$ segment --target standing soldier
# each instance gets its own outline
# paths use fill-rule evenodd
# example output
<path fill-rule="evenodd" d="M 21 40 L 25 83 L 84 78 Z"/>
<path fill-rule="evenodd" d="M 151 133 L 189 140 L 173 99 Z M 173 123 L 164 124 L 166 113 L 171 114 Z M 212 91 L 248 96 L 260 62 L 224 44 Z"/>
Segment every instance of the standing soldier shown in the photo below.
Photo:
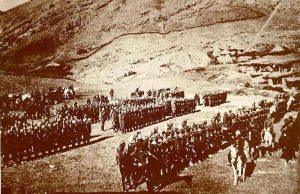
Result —
<path fill-rule="evenodd" d="M 291 130 L 293 128 L 289 128 L 292 126 L 289 123 L 288 119 L 285 119 L 285 122 L 283 126 L 282 127 L 281 131 L 282 133 L 280 138 L 279 139 L 279 145 L 282 150 L 282 153 L 281 158 L 284 159 L 285 165 L 286 166 L 288 165 L 288 161 L 294 159 L 292 158 L 296 158 L 295 156 L 295 152 L 293 142 L 293 138 L 295 138 Z"/>
<path fill-rule="evenodd" d="M 264 128 L 262 132 L 262 137 L 265 143 L 265 147 L 267 152 L 271 155 L 272 150 L 273 146 L 273 137 L 274 131 L 273 133 L 274 122 L 273 117 L 272 119 L 270 113 L 264 123 Z"/>
<path fill-rule="evenodd" d="M 197 103 L 197 106 L 200 106 L 200 98 L 198 94 L 197 95 L 196 93 L 194 98 Z"/>
<path fill-rule="evenodd" d="M 112 89 L 111 88 L 110 93 L 111 100 L 113 100 L 114 96 L 114 90 Z"/>
<path fill-rule="evenodd" d="M 112 123 L 113 129 L 116 133 L 120 128 L 119 117 L 119 115 L 118 111 L 114 108 L 112 108 Z"/>
<path fill-rule="evenodd" d="M 157 93 L 155 89 L 152 93 L 152 95 L 155 99 L 157 97 Z"/>
<path fill-rule="evenodd" d="M 229 114 L 228 115 L 226 111 L 223 116 L 223 126 L 226 128 L 228 128 L 232 126 L 232 119 L 230 115 Z"/>
<path fill-rule="evenodd" d="M 104 127 L 106 119 L 106 112 L 103 106 L 101 106 L 100 109 L 100 125 L 101 131 L 104 131 Z"/>
<path fill-rule="evenodd" d="M 173 98 L 171 101 L 171 105 L 172 115 L 175 116 L 176 116 L 176 102 Z"/>
<path fill-rule="evenodd" d="M 259 127 L 257 126 L 253 117 L 251 117 L 250 122 L 248 128 L 248 137 L 249 147 L 251 159 L 255 160 L 254 161 L 258 158 L 259 154 L 259 145 L 261 141 Z"/>
<path fill-rule="evenodd" d="M 147 93 L 147 97 L 151 97 L 152 95 L 152 91 L 149 89 Z"/>
<path fill-rule="evenodd" d="M 124 109 L 123 111 L 121 107 L 120 111 L 119 116 L 120 114 L 119 119 L 120 129 L 122 132 L 123 133 L 127 132 L 125 130 L 125 122 L 124 124 L 125 120 L 124 122 L 125 116 L 125 112 Z"/>
<path fill-rule="evenodd" d="M 128 171 L 129 169 L 124 168 L 126 167 L 126 164 L 124 163 L 124 159 L 126 155 L 126 151 L 127 151 L 125 146 L 126 146 L 124 139 L 119 146 L 117 150 L 116 161 L 117 165 L 119 165 L 122 181 L 123 192 L 124 191 L 126 190 L 126 184 L 129 180 L 125 179 L 127 178 L 125 175 L 126 170 Z"/>
<path fill-rule="evenodd" d="M 208 100 L 208 106 L 212 107 L 213 105 L 214 107 L 213 97 L 210 93 L 207 98 Z"/>

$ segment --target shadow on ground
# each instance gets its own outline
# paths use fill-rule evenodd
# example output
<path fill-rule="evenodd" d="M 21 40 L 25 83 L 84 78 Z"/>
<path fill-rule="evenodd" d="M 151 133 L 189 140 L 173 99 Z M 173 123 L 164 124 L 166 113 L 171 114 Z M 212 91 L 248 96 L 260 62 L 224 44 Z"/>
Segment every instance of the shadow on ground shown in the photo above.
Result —
<path fill-rule="evenodd" d="M 58 154 L 75 149 L 83 147 L 97 143 L 113 137 L 112 135 L 108 136 L 101 137 L 100 135 L 94 135 L 92 136 L 91 136 L 88 142 L 83 142 L 71 145 L 71 144 L 67 146 L 64 146 L 64 148 L 60 150 L 52 149 L 45 153 L 39 153 L 32 155 L 31 156 L 31 157 L 26 158 L 21 161 L 17 162 L 14 162 L 10 161 L 7 165 L 7 166 L 11 166 L 15 164 L 21 164 L 22 162 L 26 162 L 34 160 L 41 159 L 45 157 L 53 155 Z"/>

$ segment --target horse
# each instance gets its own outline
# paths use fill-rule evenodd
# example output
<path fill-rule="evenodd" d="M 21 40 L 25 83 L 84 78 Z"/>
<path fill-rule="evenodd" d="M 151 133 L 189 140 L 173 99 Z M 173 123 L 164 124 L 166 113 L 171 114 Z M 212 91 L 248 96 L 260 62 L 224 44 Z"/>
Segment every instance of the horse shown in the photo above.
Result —
<path fill-rule="evenodd" d="M 269 153 L 269 155 L 272 149 L 273 147 L 274 149 L 274 140 L 273 135 L 271 131 L 272 130 L 268 128 L 264 128 L 266 129 L 263 129 L 262 134 L 262 147 L 264 147 Z"/>
<path fill-rule="evenodd" d="M 123 143 L 123 148 L 120 144 L 117 155 L 117 164 L 119 164 L 122 181 L 122 187 L 124 192 L 136 189 L 140 184 L 146 183 L 147 190 L 151 192 L 160 190 L 162 185 L 161 183 L 162 182 L 161 170 L 166 164 L 159 159 L 154 155 L 149 152 L 145 152 L 144 156 L 139 156 L 136 145 L 129 145 L 127 148 Z"/>
<path fill-rule="evenodd" d="M 237 140 L 238 141 L 234 144 L 230 146 L 230 150 L 229 154 L 230 162 L 233 172 L 234 177 L 234 181 L 233 185 L 235 185 L 236 186 L 240 178 L 241 182 L 244 182 L 245 180 L 245 176 L 247 163 L 247 159 L 244 148 L 245 146 L 245 142 L 247 141 L 242 142 Z"/>
<path fill-rule="evenodd" d="M 120 172 L 122 180 L 122 187 L 124 192 L 131 190 L 136 190 L 137 186 L 145 182 L 146 181 L 146 177 L 145 175 L 146 169 L 145 165 L 141 165 L 147 162 L 147 160 L 145 161 L 139 161 L 139 159 L 132 156 L 135 154 L 136 150 L 136 146 L 132 145 L 129 145 L 125 146 L 123 142 L 123 147 L 122 144 L 121 144 L 118 150 L 117 157 L 116 156 L 117 161 L 117 165 L 118 164 L 120 168 Z"/>
<path fill-rule="evenodd" d="M 63 88 L 63 93 L 64 99 L 73 99 L 75 96 L 75 92 L 73 86 L 73 85 L 68 86 L 70 87 Z"/>
<path fill-rule="evenodd" d="M 131 98 L 142 98 L 140 97 L 144 96 L 144 91 L 139 91 L 141 90 L 134 92 L 131 93 Z"/>

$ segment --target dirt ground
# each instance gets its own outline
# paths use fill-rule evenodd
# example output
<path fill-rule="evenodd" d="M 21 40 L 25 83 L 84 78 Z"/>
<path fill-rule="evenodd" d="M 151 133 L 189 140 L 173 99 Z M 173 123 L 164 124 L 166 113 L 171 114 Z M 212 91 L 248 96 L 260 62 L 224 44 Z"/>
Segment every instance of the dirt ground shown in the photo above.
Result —
<path fill-rule="evenodd" d="M 134 132 L 126 134 L 114 133 L 110 128 L 109 122 L 105 132 L 100 132 L 99 124 L 94 124 L 92 132 L 93 138 L 91 144 L 86 146 L 43 158 L 34 161 L 30 161 L 24 164 L 6 168 L 2 168 L 2 188 L 7 188 L 20 193 L 28 192 L 29 193 L 36 192 L 40 193 L 45 192 L 120 192 L 122 189 L 120 175 L 115 159 L 116 150 L 121 140 L 127 140 Z M 219 152 L 206 160 L 184 170 L 181 174 L 193 176 L 192 184 L 188 184 L 183 181 L 173 183 L 164 188 L 163 191 L 173 191 L 185 193 L 239 193 L 243 192 L 248 193 L 295 193 L 299 192 L 299 184 L 298 175 L 298 161 L 292 161 L 287 168 L 280 158 L 281 151 L 277 152 L 271 157 L 258 158 L 257 164 L 251 177 L 237 186 L 233 186 L 233 180 L 231 168 L 227 166 L 227 156 L 228 150 L 226 149 Z M 215 114 L 220 111 L 235 110 L 244 106 L 250 106 L 253 102 L 257 102 L 263 97 L 259 96 L 247 96 L 229 95 L 228 102 L 216 107 L 207 107 L 199 106 L 196 113 L 186 115 L 168 120 L 142 129 L 142 135 L 148 134 L 149 130 L 156 126 L 160 129 L 164 129 L 167 123 L 172 122 L 176 126 L 186 119 L 189 124 L 200 122 L 204 120 L 209 120 Z M 279 122 L 276 126 L 277 137 L 280 135 L 279 130 L 283 122 Z M 137 190 L 140 191 L 146 191 L 145 185 L 140 185 Z M 297 113 L 288 113 L 294 115 Z"/>

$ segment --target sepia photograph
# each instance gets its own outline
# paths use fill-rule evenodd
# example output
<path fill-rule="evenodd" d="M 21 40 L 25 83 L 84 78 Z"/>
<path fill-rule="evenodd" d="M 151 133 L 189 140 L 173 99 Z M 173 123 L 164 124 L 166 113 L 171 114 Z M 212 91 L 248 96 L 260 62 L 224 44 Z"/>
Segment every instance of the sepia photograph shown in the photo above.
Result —
<path fill-rule="evenodd" d="M 300 51 L 300 1 L 296 0 L 0 0 L 0 74 L 1 194 L 87 193 L 147 193 L 194 194 L 209 193 L 293 194 L 300 193 Z"/>

